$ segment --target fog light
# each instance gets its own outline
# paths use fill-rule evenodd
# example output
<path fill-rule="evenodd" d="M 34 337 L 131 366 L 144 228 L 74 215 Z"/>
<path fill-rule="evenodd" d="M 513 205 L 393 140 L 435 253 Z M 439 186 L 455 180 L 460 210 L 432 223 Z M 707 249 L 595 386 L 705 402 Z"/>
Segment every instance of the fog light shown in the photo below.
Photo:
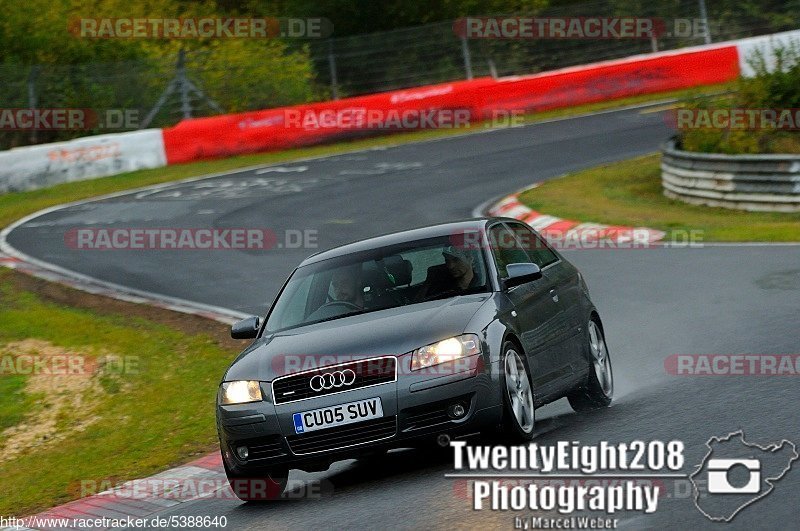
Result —
<path fill-rule="evenodd" d="M 245 460 L 248 458 L 249 454 L 248 448 L 244 446 L 236 448 L 237 454 L 240 459 Z"/>
<path fill-rule="evenodd" d="M 466 414 L 467 410 L 464 404 L 460 402 L 451 405 L 448 409 L 448 416 L 454 419 L 458 419 L 463 417 Z"/>

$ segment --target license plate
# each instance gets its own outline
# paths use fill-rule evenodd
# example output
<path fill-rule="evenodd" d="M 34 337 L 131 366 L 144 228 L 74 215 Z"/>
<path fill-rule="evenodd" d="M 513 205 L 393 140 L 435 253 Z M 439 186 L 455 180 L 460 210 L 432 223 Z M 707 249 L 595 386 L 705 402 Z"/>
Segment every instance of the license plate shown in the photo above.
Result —
<path fill-rule="evenodd" d="M 294 413 L 293 418 L 295 432 L 299 434 L 382 417 L 383 415 L 381 399 L 377 397 L 304 412 Z"/>

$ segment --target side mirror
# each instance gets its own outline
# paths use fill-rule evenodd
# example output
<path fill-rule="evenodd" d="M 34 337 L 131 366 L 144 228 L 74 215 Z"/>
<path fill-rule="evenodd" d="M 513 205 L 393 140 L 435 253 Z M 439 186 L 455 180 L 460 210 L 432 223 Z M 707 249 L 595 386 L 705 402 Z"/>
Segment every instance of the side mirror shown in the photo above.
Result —
<path fill-rule="evenodd" d="M 504 285 L 506 289 L 538 279 L 542 277 L 542 273 L 538 265 L 533 263 L 513 263 L 506 266 L 508 277 L 503 280 Z"/>
<path fill-rule="evenodd" d="M 230 334 L 233 339 L 252 339 L 256 338 L 260 327 L 260 318 L 256 316 L 253 316 L 237 322 L 232 325 Z"/>

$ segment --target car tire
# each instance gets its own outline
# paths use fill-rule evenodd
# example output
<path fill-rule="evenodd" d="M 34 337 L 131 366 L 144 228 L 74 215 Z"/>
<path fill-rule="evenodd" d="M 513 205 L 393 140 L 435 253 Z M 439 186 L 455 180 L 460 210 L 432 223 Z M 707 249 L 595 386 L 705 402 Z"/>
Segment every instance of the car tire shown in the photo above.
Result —
<path fill-rule="evenodd" d="M 504 439 L 510 442 L 530 441 L 534 435 L 535 413 L 532 383 L 524 353 L 520 354 L 521 350 L 514 342 L 507 341 L 503 344 L 501 362 L 501 380 L 503 399 L 503 421 L 502 428 Z"/>
<path fill-rule="evenodd" d="M 590 366 L 588 379 L 584 384 L 570 393 L 567 397 L 572 408 L 577 412 L 591 411 L 608 407 L 613 400 L 613 374 L 610 356 L 599 320 L 593 317 L 588 321 L 586 336 L 586 348 Z"/>
<path fill-rule="evenodd" d="M 280 499 L 284 492 L 288 481 L 289 469 L 284 467 L 261 471 L 257 473 L 244 474 L 233 471 L 228 465 L 223 457 L 223 464 L 229 485 L 234 495 L 242 501 L 251 502 L 266 502 Z"/>

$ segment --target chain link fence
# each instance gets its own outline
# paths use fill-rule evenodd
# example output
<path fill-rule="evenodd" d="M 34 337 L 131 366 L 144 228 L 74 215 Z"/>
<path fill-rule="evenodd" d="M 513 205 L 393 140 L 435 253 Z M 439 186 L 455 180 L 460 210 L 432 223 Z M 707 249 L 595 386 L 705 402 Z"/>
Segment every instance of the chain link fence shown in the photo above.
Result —
<path fill-rule="evenodd" d="M 521 75 L 660 50 L 667 50 L 800 28 L 800 0 L 788 0 L 747 3 L 722 0 L 673 0 L 661 2 L 603 0 L 544 10 L 534 15 L 543 18 L 610 17 L 661 18 L 666 33 L 654 39 L 543 39 L 519 40 L 481 39 L 462 41 L 453 30 L 453 21 L 366 35 L 337 38 L 324 43 L 312 43 L 311 47 L 318 83 L 328 85 L 331 95 L 355 95 L 467 78 L 490 75 L 497 76 Z M 699 30 L 703 19 L 708 20 L 708 36 Z"/>
<path fill-rule="evenodd" d="M 213 50 L 187 52 L 180 62 L 177 54 L 165 58 L 101 64 L 59 65 L 0 65 L 0 108 L 59 108 L 126 109 L 137 118 L 115 131 L 145 127 L 171 126 L 184 118 L 250 110 L 392 90 L 473 77 L 522 75 L 658 50 L 670 49 L 800 28 L 800 0 L 738 2 L 733 0 L 668 0 L 660 3 L 635 0 L 601 0 L 521 14 L 540 17 L 629 17 L 662 19 L 667 32 L 655 38 L 555 39 L 508 40 L 492 39 L 465 40 L 458 36 L 451 21 L 379 33 L 315 40 L 282 42 L 280 53 L 264 48 L 271 62 L 238 61 Z M 88 131 L 0 131 L 0 149 L 65 139 L 110 131 L 99 127 Z M 696 30 L 697 20 L 708 18 L 708 35 Z"/>

